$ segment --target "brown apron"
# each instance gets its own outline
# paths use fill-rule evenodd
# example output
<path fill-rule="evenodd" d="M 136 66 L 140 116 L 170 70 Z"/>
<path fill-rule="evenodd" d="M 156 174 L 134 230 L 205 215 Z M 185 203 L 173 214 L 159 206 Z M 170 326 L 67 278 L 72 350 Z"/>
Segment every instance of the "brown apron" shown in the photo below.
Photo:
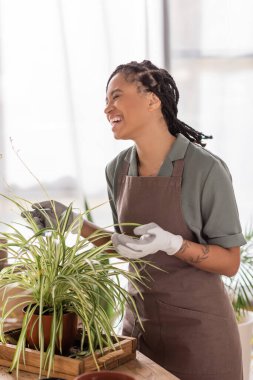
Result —
<path fill-rule="evenodd" d="M 242 380 L 241 349 L 237 325 L 233 311 L 222 281 L 219 275 L 200 270 L 188 264 L 174 256 L 170 256 L 159 250 L 157 253 L 144 257 L 166 271 L 164 272 L 148 267 L 140 267 L 139 271 L 148 272 L 154 280 L 146 282 L 149 287 L 140 286 L 144 300 L 138 295 L 133 287 L 129 283 L 129 291 L 134 296 L 145 331 L 141 329 L 132 311 L 127 306 L 123 328 L 123 335 L 134 336 L 138 338 L 138 349 L 144 354 L 183 380 Z M 143 224 L 154 222 L 164 229 L 173 233 L 182 235 L 187 240 L 196 241 L 194 234 L 188 227 L 184 219 L 181 207 L 181 186 L 184 160 L 178 160 L 173 163 L 173 172 L 171 177 L 158 176 L 154 177 L 148 177 L 128 176 L 129 162 L 125 160 L 118 178 L 118 194 L 116 203 L 119 223 L 138 223 Z M 121 231 L 133 236 L 133 229 L 128 226 L 122 226 Z"/>

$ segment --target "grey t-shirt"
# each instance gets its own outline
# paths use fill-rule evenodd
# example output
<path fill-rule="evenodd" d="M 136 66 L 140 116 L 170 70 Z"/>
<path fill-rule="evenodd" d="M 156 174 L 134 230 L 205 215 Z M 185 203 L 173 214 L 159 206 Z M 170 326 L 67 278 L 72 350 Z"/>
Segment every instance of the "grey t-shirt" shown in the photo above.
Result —
<path fill-rule="evenodd" d="M 199 243 L 204 243 L 215 244 L 227 248 L 244 245 L 246 242 L 243 236 L 239 219 L 238 210 L 233 189 L 231 176 L 228 168 L 224 162 L 218 157 L 201 147 L 191 142 L 182 134 L 178 134 L 176 139 L 162 165 L 158 174 L 160 176 L 171 176 L 173 168 L 173 161 L 180 159 L 184 159 L 184 168 L 182 182 L 182 208 L 185 221 L 188 226 L 194 233 Z M 115 203 L 117 176 L 120 170 L 123 161 L 129 157 L 129 167 L 128 176 L 138 176 L 137 163 L 137 154 L 136 147 L 133 146 L 123 151 L 106 166 L 106 176 L 108 187 L 108 193 L 113 216 L 114 223 L 118 224 L 118 217 Z M 119 228 L 115 227 L 116 231 L 120 232 Z M 149 221 L 152 222 L 152 214 Z"/>

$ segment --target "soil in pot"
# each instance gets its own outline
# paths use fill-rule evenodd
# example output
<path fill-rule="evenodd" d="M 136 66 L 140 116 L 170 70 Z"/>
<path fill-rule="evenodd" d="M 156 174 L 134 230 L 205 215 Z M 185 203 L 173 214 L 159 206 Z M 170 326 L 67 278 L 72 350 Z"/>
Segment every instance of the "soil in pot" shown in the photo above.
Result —
<path fill-rule="evenodd" d="M 64 313 L 63 316 L 63 324 L 62 343 L 61 341 L 62 349 L 62 353 L 66 353 L 73 346 L 77 332 L 77 315 L 74 313 Z M 39 332 L 38 328 L 39 322 L 38 314 L 34 314 L 29 322 L 26 337 L 29 348 L 35 349 L 39 349 Z M 48 314 L 44 314 L 42 317 L 42 322 L 44 334 L 44 349 L 46 350 L 50 342 L 50 335 L 52 320 L 52 315 Z M 58 353 L 60 352 L 59 346 L 59 340 L 56 344 L 55 352 Z"/>

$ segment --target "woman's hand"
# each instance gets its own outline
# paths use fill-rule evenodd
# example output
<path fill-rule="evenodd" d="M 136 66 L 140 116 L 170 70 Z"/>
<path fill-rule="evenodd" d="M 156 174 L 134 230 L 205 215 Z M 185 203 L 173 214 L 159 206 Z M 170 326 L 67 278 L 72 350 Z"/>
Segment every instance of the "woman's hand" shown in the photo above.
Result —
<path fill-rule="evenodd" d="M 183 243 L 183 238 L 179 235 L 175 235 L 169 232 L 164 230 L 155 223 L 151 223 L 136 227 L 134 230 L 135 235 L 143 235 L 138 239 L 133 238 L 122 234 L 114 233 L 112 236 L 112 241 L 115 248 L 122 256 L 132 259 L 137 258 L 141 258 L 159 251 L 163 251 L 169 255 L 174 255 L 181 247 Z"/>
<path fill-rule="evenodd" d="M 67 210 L 67 206 L 61 203 L 54 200 L 44 201 L 37 203 L 32 204 L 33 211 L 22 212 L 22 216 L 27 219 L 28 215 L 34 219 L 39 229 L 42 229 L 47 227 L 56 228 L 59 224 L 61 218 Z M 66 228 L 69 228 L 76 218 L 80 217 L 80 212 L 78 213 L 72 211 L 69 216 Z M 79 223 L 77 223 L 71 231 L 73 233 L 77 233 L 79 228 Z"/>

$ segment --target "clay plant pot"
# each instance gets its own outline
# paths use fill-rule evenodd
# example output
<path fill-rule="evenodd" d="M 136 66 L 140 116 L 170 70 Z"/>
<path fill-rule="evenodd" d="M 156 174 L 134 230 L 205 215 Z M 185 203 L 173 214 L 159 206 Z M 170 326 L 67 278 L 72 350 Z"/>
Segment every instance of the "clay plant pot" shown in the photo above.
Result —
<path fill-rule="evenodd" d="M 62 343 L 61 341 L 62 348 L 62 352 L 65 353 L 73 346 L 77 333 L 77 315 L 74 313 L 67 313 L 63 315 L 63 324 Z M 29 348 L 39 349 L 39 332 L 38 328 L 39 318 L 38 314 L 34 314 L 31 319 L 28 325 L 26 337 Z M 42 323 L 44 335 L 44 349 L 46 350 L 50 342 L 50 335 L 52 320 L 52 315 L 48 314 L 42 315 Z M 57 341 L 55 350 L 59 354 L 59 341 Z"/>
<path fill-rule="evenodd" d="M 135 379 L 131 376 L 120 372 L 102 371 L 98 371 L 100 372 L 96 372 L 84 373 L 75 378 L 74 380 L 133 380 Z"/>

